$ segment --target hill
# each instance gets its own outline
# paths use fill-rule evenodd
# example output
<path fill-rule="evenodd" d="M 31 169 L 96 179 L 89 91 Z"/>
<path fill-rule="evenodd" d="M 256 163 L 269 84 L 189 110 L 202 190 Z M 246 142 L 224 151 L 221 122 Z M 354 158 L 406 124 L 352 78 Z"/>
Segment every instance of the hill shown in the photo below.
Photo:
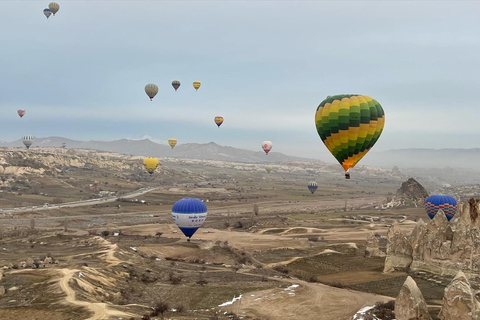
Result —
<path fill-rule="evenodd" d="M 64 146 L 70 149 L 88 149 L 142 156 L 169 157 L 173 158 L 196 159 L 243 162 L 252 163 L 295 161 L 309 160 L 310 161 L 320 161 L 282 154 L 277 152 L 272 152 L 267 157 L 263 151 L 254 151 L 219 145 L 213 142 L 203 144 L 193 143 L 179 144 L 173 149 L 169 146 L 156 143 L 148 139 L 138 140 L 123 139 L 111 141 L 81 141 L 69 139 L 61 137 L 48 137 L 44 138 L 35 138 L 34 142 L 30 148 L 47 147 L 60 147 Z M 12 142 L 0 142 L 0 147 L 23 147 L 22 140 L 17 140 Z"/>

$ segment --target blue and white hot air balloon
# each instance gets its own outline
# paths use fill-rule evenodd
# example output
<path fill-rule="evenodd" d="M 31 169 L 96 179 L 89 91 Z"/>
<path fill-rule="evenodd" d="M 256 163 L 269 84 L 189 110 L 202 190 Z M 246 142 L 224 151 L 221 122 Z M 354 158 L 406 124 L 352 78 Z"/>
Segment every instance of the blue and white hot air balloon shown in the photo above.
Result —
<path fill-rule="evenodd" d="M 34 137 L 30 135 L 26 135 L 22 137 L 22 141 L 26 148 L 29 149 L 29 147 L 33 144 L 34 138 Z"/>
<path fill-rule="evenodd" d="M 207 208 L 205 204 L 201 200 L 194 198 L 183 198 L 175 203 L 172 208 L 172 217 L 175 223 L 187 238 L 189 242 L 190 239 L 197 230 L 197 229 L 201 227 L 207 216 Z"/>
<path fill-rule="evenodd" d="M 434 218 L 438 210 L 442 209 L 446 216 L 449 222 L 455 214 L 457 207 L 457 201 L 452 196 L 446 195 L 431 195 L 424 201 L 425 210 L 428 216 L 432 219 Z"/>
<path fill-rule="evenodd" d="M 52 11 L 49 9 L 47 8 L 43 10 L 43 12 L 47 19 L 52 15 Z"/>
<path fill-rule="evenodd" d="M 314 181 L 310 181 L 312 182 L 309 182 L 307 186 L 309 190 L 312 194 L 318 189 L 318 184 Z"/>

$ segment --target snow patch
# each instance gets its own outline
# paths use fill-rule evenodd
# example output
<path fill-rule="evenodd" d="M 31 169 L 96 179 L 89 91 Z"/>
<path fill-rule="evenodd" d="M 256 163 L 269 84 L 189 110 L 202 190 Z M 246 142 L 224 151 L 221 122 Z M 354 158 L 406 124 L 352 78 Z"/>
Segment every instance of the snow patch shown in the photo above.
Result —
<path fill-rule="evenodd" d="M 231 305 L 236 301 L 241 299 L 242 297 L 242 295 L 241 295 L 237 297 L 233 296 L 235 297 L 230 301 L 223 303 L 217 306 L 221 307 L 229 305 Z"/>

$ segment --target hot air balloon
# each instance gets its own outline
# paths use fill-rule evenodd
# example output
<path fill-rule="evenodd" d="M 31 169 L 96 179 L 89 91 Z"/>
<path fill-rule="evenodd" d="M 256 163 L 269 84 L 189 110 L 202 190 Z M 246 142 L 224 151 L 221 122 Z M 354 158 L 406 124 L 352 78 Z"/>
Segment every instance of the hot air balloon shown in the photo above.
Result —
<path fill-rule="evenodd" d="M 348 180 L 350 177 L 349 169 L 353 168 L 373 146 L 380 136 L 384 128 L 385 118 L 384 111 L 381 105 L 374 99 L 365 95 L 351 94 L 338 95 L 330 96 L 323 100 L 317 108 L 315 116 L 315 123 L 317 131 L 323 143 L 345 170 L 345 176 Z"/>
<path fill-rule="evenodd" d="M 175 80 L 173 82 L 172 80 L 172 85 L 175 90 L 176 92 L 177 90 L 180 86 L 181 85 L 180 82 L 181 81 Z"/>
<path fill-rule="evenodd" d="M 153 157 L 147 157 L 143 160 L 143 164 L 148 173 L 153 174 L 157 167 L 158 167 L 159 161 L 157 158 Z"/>
<path fill-rule="evenodd" d="M 457 201 L 452 196 L 446 195 L 431 195 L 425 200 L 424 204 L 425 210 L 428 216 L 432 219 L 434 218 L 438 210 L 442 209 L 449 222 L 454 216 L 457 206 Z"/>
<path fill-rule="evenodd" d="M 265 141 L 262 143 L 262 147 L 264 151 L 266 154 L 267 156 L 271 149 L 272 149 L 273 145 L 271 141 Z"/>
<path fill-rule="evenodd" d="M 266 172 L 269 173 L 273 170 L 273 166 L 271 165 L 266 165 L 265 168 Z"/>
<path fill-rule="evenodd" d="M 18 111 L 17 109 L 17 114 L 22 118 L 25 114 L 25 110 L 19 109 Z"/>
<path fill-rule="evenodd" d="M 49 9 L 47 8 L 43 10 L 43 12 L 47 19 L 52 15 L 52 11 Z"/>
<path fill-rule="evenodd" d="M 29 148 L 33 143 L 34 139 L 34 137 L 30 135 L 26 135 L 22 137 L 22 141 L 24 145 L 25 145 L 28 150 Z"/>
<path fill-rule="evenodd" d="M 58 3 L 54 2 L 52 2 L 48 5 L 48 9 L 53 13 L 54 17 L 55 15 L 59 10 L 60 7 Z"/>
<path fill-rule="evenodd" d="M 183 198 L 175 203 L 172 208 L 172 217 L 175 223 L 180 229 L 187 238 L 188 236 L 188 242 L 190 239 L 200 226 L 201 227 L 207 216 L 207 208 L 205 204 L 201 200 L 194 198 Z"/>
<path fill-rule="evenodd" d="M 224 118 L 220 116 L 216 116 L 214 119 L 215 125 L 216 123 L 219 128 L 221 124 L 222 124 L 224 120 Z"/>
<path fill-rule="evenodd" d="M 318 189 L 318 184 L 314 181 L 310 181 L 312 182 L 309 182 L 307 186 L 309 190 L 312 194 Z"/>
<path fill-rule="evenodd" d="M 200 88 L 201 84 L 201 82 L 199 81 L 194 81 L 193 83 L 193 87 L 194 87 L 196 91 Z"/>
<path fill-rule="evenodd" d="M 145 91 L 148 96 L 150 98 L 151 102 L 152 100 L 158 92 L 158 88 L 157 85 L 153 84 L 147 84 L 145 87 Z"/>
<path fill-rule="evenodd" d="M 177 139 L 173 138 L 172 138 L 168 140 L 168 143 L 171 147 L 173 149 L 177 143 Z"/>

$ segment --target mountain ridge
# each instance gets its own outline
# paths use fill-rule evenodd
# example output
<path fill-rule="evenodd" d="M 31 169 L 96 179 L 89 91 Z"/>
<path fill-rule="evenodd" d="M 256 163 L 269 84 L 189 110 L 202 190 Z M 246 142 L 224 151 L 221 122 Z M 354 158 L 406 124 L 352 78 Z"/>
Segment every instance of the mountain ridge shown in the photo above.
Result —
<path fill-rule="evenodd" d="M 155 142 L 149 139 L 121 139 L 109 141 L 100 141 L 96 140 L 84 141 L 52 136 L 54 137 L 36 138 L 31 148 L 42 147 L 61 147 L 64 143 L 67 148 L 86 149 L 121 153 L 142 156 L 148 156 L 197 159 L 259 163 L 266 162 L 299 161 L 307 161 L 336 164 L 334 159 L 328 162 L 310 158 L 294 156 L 273 151 L 266 156 L 263 151 L 255 151 L 220 145 L 214 142 L 204 143 L 191 143 L 179 144 L 173 149 L 169 146 Z M 384 151 L 376 151 L 372 149 L 367 156 L 359 164 L 363 165 L 390 168 L 397 166 L 401 168 L 460 168 L 479 171 L 473 164 L 480 163 L 480 148 L 443 148 L 439 149 L 421 148 L 405 148 L 403 149 L 392 149 Z M 0 142 L 0 147 L 23 147 L 21 139 L 10 142 Z"/>

